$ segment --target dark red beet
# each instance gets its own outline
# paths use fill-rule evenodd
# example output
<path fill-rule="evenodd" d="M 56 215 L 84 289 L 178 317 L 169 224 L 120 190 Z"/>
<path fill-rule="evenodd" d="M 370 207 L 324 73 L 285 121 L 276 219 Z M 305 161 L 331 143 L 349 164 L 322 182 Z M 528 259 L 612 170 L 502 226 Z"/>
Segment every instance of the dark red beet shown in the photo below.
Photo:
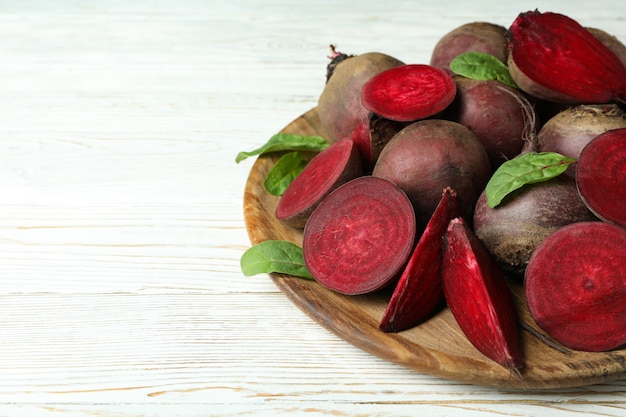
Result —
<path fill-rule="evenodd" d="M 563 227 L 545 239 L 532 256 L 525 273 L 525 291 L 530 313 L 538 325 L 559 342 L 572 349 L 587 351 L 607 351 L 626 344 L 626 251 L 626 229 L 615 225 L 601 222 L 580 222 Z"/>
<path fill-rule="evenodd" d="M 515 373 L 523 366 L 523 359 L 516 311 L 512 296 L 502 271 L 481 242 L 461 218 L 456 218 L 450 222 L 447 232 L 442 268 L 442 276 L 445 298 L 452 313 L 463 332 L 474 346 L 486 356 Z"/>
<path fill-rule="evenodd" d="M 505 63 L 508 55 L 507 42 L 505 35 L 506 31 L 506 27 L 488 22 L 471 22 L 460 26 L 452 30 L 441 37 L 433 49 L 430 61 L 430 64 L 442 68 L 452 75 L 453 73 L 449 67 L 451 61 L 459 55 L 468 52 L 480 52 L 490 54 Z"/>
<path fill-rule="evenodd" d="M 485 147 L 490 159 L 492 169 L 496 169 L 503 162 L 516 156 L 521 152 L 527 136 L 535 133 L 535 116 L 533 106 L 520 90 L 511 88 L 496 80 L 476 80 L 458 76 L 454 78 L 457 86 L 457 94 L 453 102 L 445 111 L 444 118 L 463 124 L 479 138 Z"/>
<path fill-rule="evenodd" d="M 352 295 L 369 293 L 386 287 L 396 278 L 404 266 L 412 251 L 417 232 L 415 216 L 412 206 L 405 193 L 390 181 L 380 178 L 368 176 L 362 176 L 344 184 L 328 195 L 316 209 L 305 226 L 302 245 L 305 263 L 313 276 L 320 284 L 340 293 Z"/>
<path fill-rule="evenodd" d="M 626 227 L 626 128 L 621 128 L 608 131 L 599 135 L 593 139 L 583 148 L 578 161 L 576 172 L 576 182 L 582 199 L 592 212 L 602 219 Z"/>
<path fill-rule="evenodd" d="M 617 99 L 621 100 L 626 99 L 626 67 L 612 51 L 576 21 L 564 15 L 550 12 L 542 13 L 536 11 L 519 14 L 508 30 L 510 44 L 509 69 L 513 78 L 521 89 L 533 96 L 551 101 L 574 103 L 606 103 Z"/>
<path fill-rule="evenodd" d="M 386 332 L 399 332 L 415 326 L 433 312 L 442 302 L 444 298 L 441 280 L 441 268 L 443 253 L 443 239 L 449 223 L 454 218 L 460 215 L 458 199 L 455 191 L 448 187 L 443 191 L 441 200 L 418 242 L 398 282 L 385 312 L 381 320 L 380 329 Z"/>
<path fill-rule="evenodd" d="M 527 185 L 505 197 L 499 206 L 492 208 L 487 204 L 486 193 L 482 192 L 476 204 L 473 223 L 475 233 L 481 240 L 507 273 L 518 277 L 522 277 L 531 255 L 539 244 L 548 236 L 562 226 L 580 221 L 590 221 L 597 219 L 587 208 L 580 197 L 572 177 L 560 176 L 544 182 Z"/>
<path fill-rule="evenodd" d="M 361 158 L 354 144 L 348 137 L 333 144 L 313 158 L 299 175 L 289 185 L 279 200 L 275 213 L 276 218 L 293 227 L 300 228 L 304 227 L 311 213 L 328 194 L 342 184 L 361 175 L 363 171 Z"/>
<path fill-rule="evenodd" d="M 424 227 L 429 220 L 441 198 L 441 190 L 448 186 L 452 187 L 459 196 L 462 211 L 466 218 L 471 218 L 478 197 L 492 174 L 489 159 L 484 147 L 478 138 L 465 126 L 448 120 L 430 119 L 411 123 L 392 138 L 382 151 L 374 167 L 372 175 L 387 179 L 395 183 L 406 192 L 414 206 L 420 227 Z"/>
<path fill-rule="evenodd" d="M 454 99 L 456 92 L 456 86 L 452 77 L 445 71 L 437 67 L 421 64 L 412 64 L 395 67 L 384 71 L 373 77 L 363 86 L 362 95 L 363 106 L 374 113 L 391 120 L 406 122 L 422 119 L 438 114 L 446 108 Z"/>

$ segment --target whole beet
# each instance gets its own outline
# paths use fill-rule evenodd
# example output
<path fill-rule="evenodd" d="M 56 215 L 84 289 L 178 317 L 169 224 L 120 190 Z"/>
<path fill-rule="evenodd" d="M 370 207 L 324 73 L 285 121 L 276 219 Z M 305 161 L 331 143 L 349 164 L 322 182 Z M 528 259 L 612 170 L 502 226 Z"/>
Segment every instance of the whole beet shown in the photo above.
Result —
<path fill-rule="evenodd" d="M 595 137 L 609 130 L 626 127 L 626 114 L 617 104 L 591 105 L 586 104 L 570 107 L 558 113 L 547 121 L 537 133 L 538 150 L 544 152 L 554 152 L 577 159 L 585 145 Z M 571 164 L 565 173 L 573 178 L 575 174 L 576 164 Z"/>
<path fill-rule="evenodd" d="M 480 52 L 487 53 L 494 56 L 505 63 L 508 55 L 506 35 L 506 28 L 502 26 L 488 22 L 471 22 L 460 26 L 447 33 L 439 39 L 433 50 L 431 55 L 430 64 L 441 68 L 452 74 L 449 66 L 451 61 L 457 56 L 463 53 L 470 52 Z"/>
<path fill-rule="evenodd" d="M 486 200 L 486 193 L 483 191 L 477 201 L 474 213 L 474 229 L 476 234 L 506 271 L 517 277 L 522 275 L 534 250 L 545 238 L 562 226 L 579 221 L 592 221 L 597 219 L 585 205 L 578 193 L 575 181 L 568 176 L 560 176 L 546 181 L 524 186 L 505 197 L 500 205 L 494 208 L 489 207 Z"/>
<path fill-rule="evenodd" d="M 414 207 L 419 223 L 422 227 L 428 222 L 441 198 L 441 190 L 450 187 L 457 191 L 462 214 L 470 220 L 477 199 L 491 175 L 491 169 L 487 152 L 478 138 L 467 128 L 459 123 L 440 119 L 428 119 L 411 123 L 394 136 L 383 149 L 374 167 L 372 175 L 388 179 L 406 192 Z"/>
<path fill-rule="evenodd" d="M 457 93 L 453 102 L 446 110 L 444 117 L 464 125 L 472 131 L 482 142 L 489 156 L 492 168 L 496 168 L 505 161 L 516 156 L 521 152 L 527 136 L 535 133 L 535 116 L 533 106 L 521 91 L 510 87 L 496 80 L 477 80 L 464 77 L 456 76 Z"/>
<path fill-rule="evenodd" d="M 331 136 L 325 139 L 332 143 L 350 135 L 357 126 L 367 119 L 369 112 L 361 103 L 361 91 L 364 84 L 374 76 L 383 71 L 403 64 L 403 62 L 386 54 L 377 52 L 370 52 L 352 56 L 347 56 L 332 67 L 332 71 L 329 76 L 318 101 L 317 111 L 322 125 Z"/>

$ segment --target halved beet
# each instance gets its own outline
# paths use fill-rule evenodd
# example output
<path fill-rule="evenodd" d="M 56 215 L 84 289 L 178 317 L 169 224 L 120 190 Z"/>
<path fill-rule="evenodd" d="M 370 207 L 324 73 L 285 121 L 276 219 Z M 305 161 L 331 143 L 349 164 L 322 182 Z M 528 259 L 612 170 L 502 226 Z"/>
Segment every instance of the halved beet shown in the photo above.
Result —
<path fill-rule="evenodd" d="M 457 194 L 452 188 L 446 187 L 443 191 L 441 199 L 417 244 L 396 286 L 380 324 L 381 331 L 390 332 L 399 332 L 411 328 L 418 324 L 434 311 L 438 306 L 443 304 L 444 298 L 441 279 L 441 266 L 443 254 L 443 239 L 450 221 L 461 214 Z"/>
<path fill-rule="evenodd" d="M 494 259 L 462 218 L 455 218 L 450 222 L 445 237 L 445 245 L 442 268 L 442 276 L 445 298 L 452 313 L 463 332 L 474 346 L 486 356 L 515 373 L 523 366 L 523 360 L 517 315 L 513 298 L 502 271 Z"/>
<path fill-rule="evenodd" d="M 626 251 L 626 230 L 619 226 L 598 221 L 574 223 L 563 227 L 545 239 L 532 255 L 525 273 L 525 292 L 530 313 L 538 325 L 559 342 L 572 349 L 587 351 L 607 351 L 626 344 Z"/>
<path fill-rule="evenodd" d="M 507 34 L 510 40 L 509 69 L 513 78 L 522 90 L 536 97 L 550 101 L 569 103 L 605 103 L 613 100 L 626 98 L 626 67 L 614 53 L 579 23 L 567 16 L 551 12 L 531 11 L 519 14 L 510 27 Z"/>
<path fill-rule="evenodd" d="M 317 205 L 333 190 L 342 184 L 361 175 L 363 170 L 361 157 L 352 140 L 345 138 L 330 146 L 315 156 L 287 188 L 279 200 L 275 213 L 276 218 L 293 227 L 302 228 Z"/>
<path fill-rule="evenodd" d="M 315 279 L 321 284 L 337 292 L 352 295 L 370 293 L 387 286 L 395 279 L 405 264 L 412 251 L 417 232 L 415 215 L 411 204 L 405 193 L 390 181 L 380 178 L 368 176 L 362 176 L 344 184 L 327 196 L 315 210 L 305 226 L 302 245 L 304 258 L 307 267 Z"/>
<path fill-rule="evenodd" d="M 618 129 L 610 130 L 595 137 L 582 150 L 576 167 L 576 182 L 582 199 L 591 211 L 603 220 L 626 227 L 626 210 L 624 206 L 626 199 L 626 127 Z"/>
<path fill-rule="evenodd" d="M 456 94 L 456 85 L 452 76 L 440 68 L 424 64 L 406 64 L 386 70 L 371 78 L 363 87 L 361 95 L 363 106 L 367 109 L 387 119 L 404 122 L 414 121 L 435 115 L 443 111 L 453 100 Z"/>

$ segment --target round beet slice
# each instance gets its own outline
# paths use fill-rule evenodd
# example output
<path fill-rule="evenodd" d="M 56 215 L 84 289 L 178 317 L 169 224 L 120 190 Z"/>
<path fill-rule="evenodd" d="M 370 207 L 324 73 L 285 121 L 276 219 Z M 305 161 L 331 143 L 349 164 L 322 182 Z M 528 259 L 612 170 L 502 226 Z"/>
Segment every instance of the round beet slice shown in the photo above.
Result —
<path fill-rule="evenodd" d="M 525 290 L 529 310 L 536 323 L 559 342 L 572 349 L 586 351 L 607 351 L 626 344 L 626 258 L 626 229 L 610 223 L 594 221 L 575 223 L 562 227 L 545 239 L 537 248 L 531 257 L 525 273 Z"/>
<path fill-rule="evenodd" d="M 364 294 L 376 291 L 390 284 L 403 268 L 411 253 L 417 232 L 415 215 L 412 205 L 405 193 L 389 180 L 370 176 L 363 176 L 350 181 L 340 186 L 326 197 L 313 212 L 305 226 L 302 246 L 305 263 L 313 276 L 319 283 L 337 292 L 350 295 Z"/>
<path fill-rule="evenodd" d="M 590 141 L 582 150 L 576 167 L 576 182 L 582 199 L 591 211 L 603 220 L 626 227 L 626 210 L 624 206 L 626 199 L 626 128 L 619 128 L 602 133 Z"/>
<path fill-rule="evenodd" d="M 405 122 L 413 121 L 436 115 L 445 109 L 453 100 L 456 94 L 456 85 L 454 79 L 444 69 L 424 64 L 406 64 L 383 71 L 375 76 L 364 85 L 361 94 L 362 103 L 365 108 L 380 116 L 394 121 Z"/>
<path fill-rule="evenodd" d="M 295 228 L 303 228 L 314 209 L 330 192 L 342 184 L 362 174 L 362 161 L 359 153 L 353 141 L 347 138 L 334 143 L 314 157 L 287 188 L 279 200 L 275 213 L 276 218 Z"/>

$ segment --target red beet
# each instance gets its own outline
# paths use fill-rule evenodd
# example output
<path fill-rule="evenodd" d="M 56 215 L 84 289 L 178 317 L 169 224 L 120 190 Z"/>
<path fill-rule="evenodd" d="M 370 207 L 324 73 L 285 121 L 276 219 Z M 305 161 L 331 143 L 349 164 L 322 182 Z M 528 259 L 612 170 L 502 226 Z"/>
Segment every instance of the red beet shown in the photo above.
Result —
<path fill-rule="evenodd" d="M 372 175 L 387 179 L 395 183 L 406 192 L 414 206 L 419 223 L 423 227 L 428 222 L 441 198 L 441 190 L 448 186 L 452 187 L 458 194 L 462 211 L 466 218 L 471 218 L 476 201 L 491 176 L 491 169 L 489 159 L 484 147 L 478 138 L 465 126 L 451 121 L 436 119 L 429 119 L 411 123 L 392 138 L 382 151 L 374 167 Z"/>
<path fill-rule="evenodd" d="M 499 206 L 492 208 L 487 204 L 486 193 L 482 192 L 476 204 L 473 221 L 474 231 L 506 272 L 517 277 L 522 277 L 531 255 L 539 244 L 548 236 L 564 225 L 580 221 L 591 221 L 596 219 L 580 198 L 574 179 L 564 176 L 560 176 L 546 181 L 527 185 L 506 196 Z"/>
<path fill-rule="evenodd" d="M 445 236 L 446 241 L 442 267 L 442 276 L 445 298 L 452 313 L 461 329 L 468 339 L 478 350 L 491 359 L 514 372 L 523 366 L 523 360 L 516 309 L 511 293 L 502 271 L 481 242 L 461 218 L 451 220 Z"/>
<path fill-rule="evenodd" d="M 482 142 L 489 156 L 492 168 L 496 169 L 503 162 L 516 156 L 521 152 L 527 136 L 535 133 L 535 113 L 532 105 L 521 91 L 507 86 L 497 80 L 476 80 L 458 76 L 454 78 L 457 86 L 457 94 L 453 102 L 445 111 L 445 118 L 462 124 L 471 130 Z"/>
<path fill-rule="evenodd" d="M 602 219 L 626 227 L 626 210 L 624 205 L 626 201 L 626 128 L 621 128 L 608 131 L 599 135 L 593 139 L 583 148 L 578 161 L 576 172 L 576 182 L 582 199 L 592 212 Z"/>
<path fill-rule="evenodd" d="M 373 77 L 362 88 L 362 103 L 365 108 L 385 118 L 397 121 L 406 122 L 413 121 L 429 117 L 437 114 L 444 110 L 454 99 L 456 92 L 456 86 L 452 77 L 445 71 L 437 67 L 420 64 L 398 66 L 384 71 Z"/>
<path fill-rule="evenodd" d="M 387 286 L 395 279 L 405 264 L 412 251 L 417 231 L 415 216 L 412 206 L 405 193 L 390 181 L 380 178 L 368 176 L 362 176 L 344 184 L 328 195 L 316 209 L 305 226 L 302 246 L 305 263 L 313 276 L 320 284 L 340 293 L 354 295 L 373 292 Z"/>
<path fill-rule="evenodd" d="M 511 75 L 521 89 L 533 96 L 551 101 L 573 103 L 605 103 L 615 100 L 626 100 L 626 67 L 612 51 L 576 21 L 564 15 L 550 12 L 542 13 L 535 11 L 520 14 L 510 26 L 508 33 L 510 43 L 509 68 Z"/>
<path fill-rule="evenodd" d="M 605 104 L 591 105 L 583 104 L 570 107 L 558 113 L 552 117 L 542 126 L 537 135 L 538 151 L 543 152 L 555 152 L 573 158 L 578 159 L 582 150 L 587 143 L 600 134 L 608 130 L 626 127 L 626 114 L 617 104 Z M 571 164 L 565 173 L 573 179 L 577 164 Z"/>
<path fill-rule="evenodd" d="M 471 22 L 460 26 L 452 30 L 441 37 L 433 49 L 430 61 L 431 65 L 437 66 L 453 74 L 449 67 L 451 61 L 459 55 L 468 52 L 480 52 L 490 54 L 505 63 L 508 55 L 507 42 L 505 35 L 506 31 L 506 27 L 488 22 Z"/>
<path fill-rule="evenodd" d="M 626 344 L 626 253 L 626 229 L 615 225 L 601 222 L 580 222 L 563 227 L 545 239 L 532 256 L 525 273 L 525 291 L 530 313 L 538 325 L 558 341 L 569 348 L 586 351 L 607 351 Z"/>
<path fill-rule="evenodd" d="M 440 202 L 427 225 L 398 282 L 385 312 L 381 320 L 380 329 L 386 332 L 399 332 L 413 327 L 423 320 L 441 304 L 444 298 L 441 280 L 441 268 L 443 253 L 443 239 L 449 223 L 454 218 L 460 215 L 458 199 L 455 191 L 448 187 L 443 192 Z"/>
<path fill-rule="evenodd" d="M 298 176 L 289 185 L 279 200 L 275 213 L 276 218 L 293 227 L 302 228 L 317 205 L 333 190 L 342 184 L 362 174 L 362 164 L 360 156 L 351 139 L 345 138 L 333 144 L 315 156 Z"/>

